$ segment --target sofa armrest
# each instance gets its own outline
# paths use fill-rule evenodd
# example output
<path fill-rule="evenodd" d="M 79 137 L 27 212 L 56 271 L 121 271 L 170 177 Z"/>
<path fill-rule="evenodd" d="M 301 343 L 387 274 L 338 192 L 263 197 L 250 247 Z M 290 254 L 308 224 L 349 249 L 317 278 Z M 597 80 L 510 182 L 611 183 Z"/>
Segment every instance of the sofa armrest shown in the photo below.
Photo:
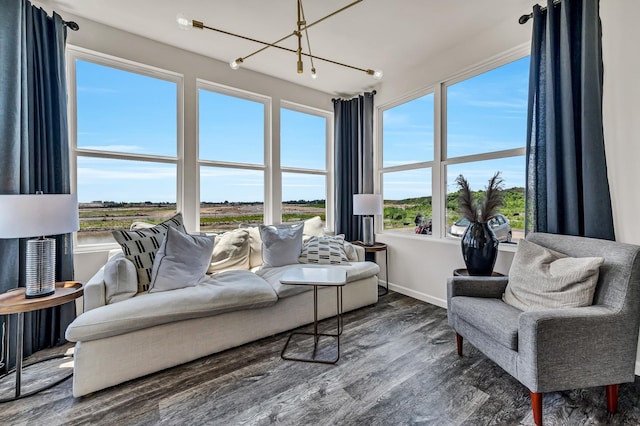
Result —
<path fill-rule="evenodd" d="M 360 262 L 364 262 L 365 260 L 365 248 L 354 244 L 354 245 L 351 246 L 355 249 L 355 252 L 357 256 L 357 261 Z"/>
<path fill-rule="evenodd" d="M 633 321 L 625 315 L 606 306 L 595 305 L 587 307 L 524 312 L 519 316 L 518 351 L 518 378 L 533 391 L 540 392 L 560 390 L 579 387 L 588 387 L 633 381 L 638 337 L 637 329 L 633 330 Z"/>
<path fill-rule="evenodd" d="M 104 280 L 104 265 L 84 286 L 83 304 L 84 308 L 84 312 L 106 305 L 106 292 Z"/>

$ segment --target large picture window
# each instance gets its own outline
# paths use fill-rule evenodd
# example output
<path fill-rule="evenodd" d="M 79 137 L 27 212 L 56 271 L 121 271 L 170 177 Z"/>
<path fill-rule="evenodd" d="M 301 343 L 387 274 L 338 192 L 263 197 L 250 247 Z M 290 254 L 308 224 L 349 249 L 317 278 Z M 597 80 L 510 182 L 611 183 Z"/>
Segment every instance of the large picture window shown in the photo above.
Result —
<path fill-rule="evenodd" d="M 523 237 L 524 223 L 525 150 L 529 57 L 489 64 L 477 70 L 440 83 L 433 91 L 429 90 L 406 101 L 381 107 L 382 156 L 379 160 L 380 186 L 385 201 L 384 230 L 437 235 L 444 238 L 458 238 L 465 226 L 458 213 L 456 177 L 462 175 L 468 180 L 473 191 L 483 190 L 492 176 L 499 171 L 504 181 L 504 204 L 496 221 L 504 232 L 503 242 L 514 242 Z"/>
<path fill-rule="evenodd" d="M 77 239 L 79 245 L 114 243 L 111 230 L 128 229 L 134 221 L 160 223 L 177 212 L 177 171 L 179 143 L 178 136 L 178 107 L 181 78 L 173 74 L 101 56 L 73 51 L 70 74 L 76 77 L 70 93 L 75 95 L 70 104 L 75 108 L 76 131 L 72 135 L 72 152 L 76 162 L 76 184 L 79 204 L 80 226 Z"/>
<path fill-rule="evenodd" d="M 327 212 L 328 166 L 327 157 L 329 116 L 324 113 L 305 108 L 292 104 L 280 109 L 280 143 L 282 178 L 282 222 L 291 222 L 303 220 L 319 215 L 326 224 Z"/>
<path fill-rule="evenodd" d="M 383 137 L 382 164 L 382 190 L 384 201 L 384 229 L 391 229 L 411 233 L 430 234 L 432 218 L 432 169 L 434 162 L 434 93 L 428 93 L 417 98 L 385 110 L 382 115 Z"/>
<path fill-rule="evenodd" d="M 200 182 L 200 210 L 199 219 L 201 232 L 220 232 L 236 228 L 241 224 L 256 224 L 264 222 L 265 206 L 265 128 L 267 124 L 266 115 L 268 99 L 204 82 L 200 82 L 198 92 L 199 105 L 198 124 L 198 135 Z"/>

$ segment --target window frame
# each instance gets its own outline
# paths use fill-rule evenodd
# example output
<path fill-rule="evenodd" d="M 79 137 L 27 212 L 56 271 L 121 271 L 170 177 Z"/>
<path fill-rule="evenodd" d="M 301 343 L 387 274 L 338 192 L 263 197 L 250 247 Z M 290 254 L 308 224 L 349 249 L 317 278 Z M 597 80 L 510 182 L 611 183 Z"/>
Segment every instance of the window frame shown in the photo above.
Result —
<path fill-rule="evenodd" d="M 446 173 L 447 166 L 486 160 L 492 160 L 526 155 L 526 147 L 474 154 L 451 158 L 447 158 L 447 104 L 446 89 L 450 86 L 490 71 L 530 55 L 530 45 L 524 45 L 493 57 L 479 64 L 440 80 L 434 84 L 412 92 L 398 99 L 376 106 L 376 117 L 377 121 L 376 130 L 378 137 L 376 138 L 375 179 L 376 190 L 383 195 L 383 183 L 384 173 L 430 167 L 432 171 L 432 234 L 428 236 L 409 234 L 391 229 L 385 229 L 381 220 L 376 223 L 376 233 L 391 233 L 395 236 L 410 238 L 419 238 L 425 240 L 458 241 L 460 240 L 447 236 L 446 219 L 447 178 Z M 434 92 L 434 150 L 433 161 L 383 168 L 383 112 L 421 97 Z"/>
<path fill-rule="evenodd" d="M 78 157 L 100 158 L 104 159 L 138 161 L 166 164 L 172 164 L 176 166 L 176 211 L 184 211 L 183 193 L 184 147 L 184 107 L 183 103 L 184 95 L 184 76 L 178 73 L 133 61 L 75 46 L 68 44 L 66 53 L 67 69 L 68 113 L 70 160 L 70 176 L 72 192 L 77 194 L 78 183 L 77 176 Z M 76 64 L 78 60 L 166 81 L 176 83 L 176 156 L 169 156 L 149 154 L 142 154 L 78 148 L 77 143 L 77 91 Z M 77 231 L 73 235 L 74 252 L 81 252 L 99 250 L 120 247 L 116 242 L 78 245 Z"/>

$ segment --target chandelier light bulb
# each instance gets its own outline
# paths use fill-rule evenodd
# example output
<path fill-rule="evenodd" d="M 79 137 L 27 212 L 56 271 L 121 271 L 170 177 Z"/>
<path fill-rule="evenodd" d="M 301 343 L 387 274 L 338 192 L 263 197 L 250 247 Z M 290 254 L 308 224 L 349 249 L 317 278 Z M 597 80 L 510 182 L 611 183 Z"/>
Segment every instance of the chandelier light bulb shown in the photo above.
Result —
<path fill-rule="evenodd" d="M 381 70 L 375 70 L 373 74 L 373 78 L 377 80 L 381 80 L 383 77 L 383 71 Z"/>
<path fill-rule="evenodd" d="M 186 17 L 187 16 L 181 13 L 176 14 L 176 21 L 180 29 L 184 30 L 188 30 L 191 29 L 192 25 L 192 20 Z"/>
<path fill-rule="evenodd" d="M 312 68 L 311 71 L 311 78 L 315 80 L 316 79 L 318 78 L 317 73 L 315 68 Z"/>
<path fill-rule="evenodd" d="M 230 62 L 230 67 L 234 70 L 236 70 L 240 68 L 240 64 L 243 62 L 242 58 L 238 58 Z"/>

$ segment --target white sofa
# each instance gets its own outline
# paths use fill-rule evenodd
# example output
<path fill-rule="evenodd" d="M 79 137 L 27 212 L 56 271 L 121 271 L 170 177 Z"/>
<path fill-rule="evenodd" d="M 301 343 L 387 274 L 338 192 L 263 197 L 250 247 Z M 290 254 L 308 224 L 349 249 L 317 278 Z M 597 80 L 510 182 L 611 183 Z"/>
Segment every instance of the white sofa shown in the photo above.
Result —
<path fill-rule="evenodd" d="M 104 277 L 104 267 L 86 283 L 84 291 L 84 312 L 75 319 L 66 331 L 66 339 L 75 343 L 74 362 L 73 395 L 78 397 L 205 356 L 313 322 L 313 296 L 309 286 L 282 285 L 279 280 L 286 269 L 303 267 L 321 267 L 342 268 L 347 271 L 347 284 L 343 290 L 344 312 L 377 303 L 378 267 L 375 263 L 364 261 L 364 249 L 354 246 L 354 255 L 351 263 L 340 265 L 288 265 L 274 268 L 237 270 L 215 273 L 196 286 L 155 293 L 141 293 L 132 298 L 108 305 Z M 335 288 L 320 288 L 318 316 L 324 318 L 335 315 Z M 348 322 L 345 329 L 348 333 Z"/>

